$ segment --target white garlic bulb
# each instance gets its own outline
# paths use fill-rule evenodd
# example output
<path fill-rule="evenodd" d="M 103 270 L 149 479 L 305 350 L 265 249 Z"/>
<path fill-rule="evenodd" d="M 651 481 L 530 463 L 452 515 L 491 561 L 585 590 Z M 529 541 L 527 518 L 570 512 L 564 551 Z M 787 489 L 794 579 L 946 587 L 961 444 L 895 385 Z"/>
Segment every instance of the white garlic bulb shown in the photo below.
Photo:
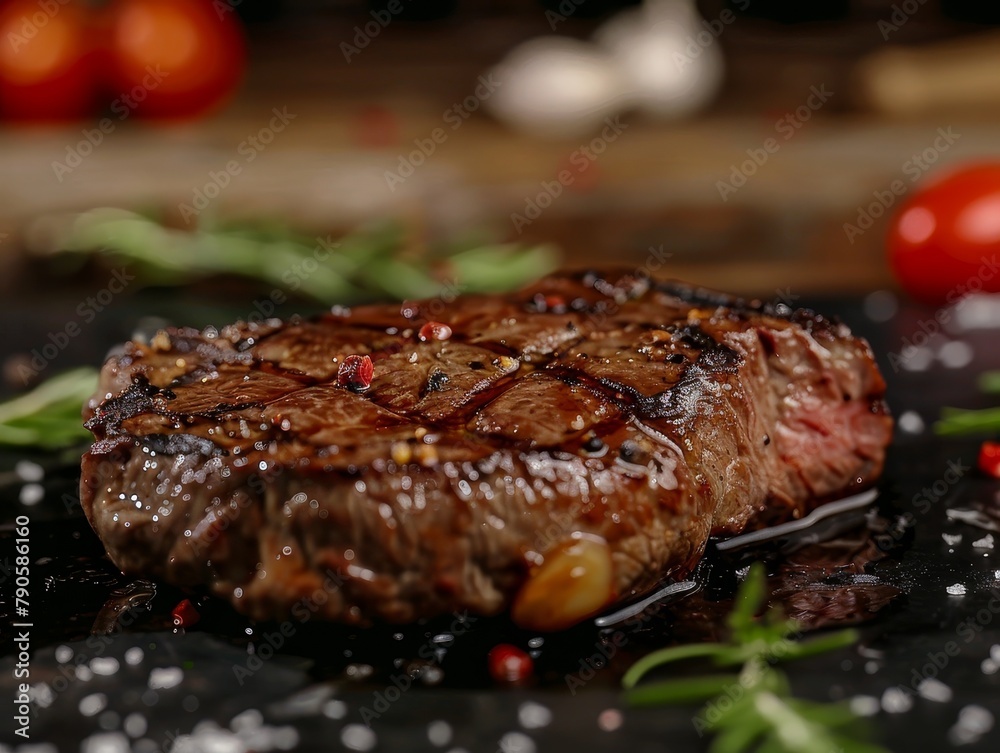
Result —
<path fill-rule="evenodd" d="M 736 17 L 731 12 L 709 22 L 703 22 L 692 0 L 648 0 L 642 7 L 619 13 L 595 32 L 595 41 L 612 55 L 629 83 L 628 98 L 636 102 L 643 110 L 662 117 L 680 117 L 691 113 L 706 105 L 713 98 L 722 82 L 724 67 L 718 39 L 729 21 Z"/>
<path fill-rule="evenodd" d="M 631 105 L 626 93 L 631 87 L 624 79 L 620 69 L 608 53 L 592 44 L 564 37 L 542 37 L 525 42 L 513 50 L 491 73 L 498 85 L 485 104 L 494 115 L 513 127 L 540 136 L 552 138 L 583 136 L 591 134 L 601 121 Z"/>

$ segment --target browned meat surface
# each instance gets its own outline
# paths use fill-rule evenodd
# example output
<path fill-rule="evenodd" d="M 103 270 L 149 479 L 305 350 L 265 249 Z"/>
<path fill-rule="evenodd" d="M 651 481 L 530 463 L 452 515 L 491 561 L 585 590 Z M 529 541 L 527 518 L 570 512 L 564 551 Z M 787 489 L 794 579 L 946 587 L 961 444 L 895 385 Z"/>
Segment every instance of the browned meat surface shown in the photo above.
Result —
<path fill-rule="evenodd" d="M 843 326 L 808 312 L 779 311 L 680 284 L 607 273 L 550 277 L 517 294 L 337 310 L 320 318 L 162 331 L 149 343 L 132 342 L 104 365 L 99 392 L 85 410 L 97 441 L 83 460 L 82 501 L 90 521 L 119 568 L 186 586 L 203 586 L 256 618 L 283 618 L 302 601 L 330 620 L 403 622 L 451 610 L 494 613 L 510 607 L 517 623 L 537 629 L 559 629 L 692 569 L 710 537 L 802 515 L 815 504 L 868 487 L 878 478 L 892 427 L 882 400 L 884 385 L 867 345 Z"/>

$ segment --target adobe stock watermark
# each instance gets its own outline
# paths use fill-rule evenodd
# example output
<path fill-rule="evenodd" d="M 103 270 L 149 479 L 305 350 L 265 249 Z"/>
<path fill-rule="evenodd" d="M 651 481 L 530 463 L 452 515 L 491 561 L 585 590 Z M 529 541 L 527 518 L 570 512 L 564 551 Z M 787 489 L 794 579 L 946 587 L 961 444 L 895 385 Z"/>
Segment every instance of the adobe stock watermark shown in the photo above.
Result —
<path fill-rule="evenodd" d="M 939 159 L 955 143 L 961 138 L 961 134 L 954 132 L 952 126 L 937 129 L 937 135 L 931 145 L 918 154 L 914 154 L 902 166 L 903 176 L 909 178 L 909 185 L 901 178 L 894 179 L 886 189 L 878 189 L 872 192 L 874 199 L 869 204 L 857 207 L 857 218 L 855 223 L 843 223 L 843 229 L 848 241 L 853 245 L 855 239 L 861 236 L 875 224 L 875 220 L 883 216 L 907 191 L 910 185 L 915 184 Z"/>
<path fill-rule="evenodd" d="M 242 160 L 231 159 L 219 170 L 209 171 L 209 180 L 203 185 L 192 190 L 192 201 L 178 203 L 177 208 L 184 220 L 188 221 L 196 217 L 210 205 L 213 200 L 217 199 L 225 188 L 229 186 L 233 179 L 242 173 L 245 166 L 254 161 L 298 115 L 291 113 L 285 106 L 280 109 L 272 108 L 273 115 L 268 124 L 255 133 L 250 135 L 239 144 L 236 151 Z"/>
<path fill-rule="evenodd" d="M 240 686 L 259 671 L 297 632 L 300 627 L 311 619 L 343 586 L 345 579 L 342 573 L 326 568 L 323 582 L 309 594 L 297 601 L 290 610 L 292 618 L 284 621 L 274 631 L 262 633 L 253 654 L 249 654 L 242 664 L 232 664 L 233 674 Z"/>
<path fill-rule="evenodd" d="M 941 333 L 944 328 L 967 302 L 970 295 L 982 292 L 986 283 L 994 279 L 1000 271 L 1000 262 L 995 254 L 990 257 L 982 257 L 980 265 L 974 274 L 950 290 L 946 296 L 946 305 L 937 309 L 932 317 L 921 319 L 917 324 L 917 331 L 910 337 L 903 337 L 899 351 L 889 353 L 887 359 L 894 372 L 898 374 L 901 368 L 905 369 L 917 353 L 929 343 L 932 338 Z"/>
<path fill-rule="evenodd" d="M 37 36 L 38 32 L 47 26 L 52 19 L 56 16 L 61 8 L 76 0 L 39 0 L 37 4 L 38 10 L 30 14 L 25 14 L 19 19 L 21 26 L 18 32 L 8 32 L 7 39 L 13 51 L 17 52 L 22 46 Z"/>
<path fill-rule="evenodd" d="M 353 45 L 346 41 L 340 43 L 339 48 L 347 63 L 351 62 L 353 57 L 358 55 L 371 44 L 394 19 L 404 10 L 404 0 L 390 0 L 383 9 L 374 9 L 370 11 L 371 20 L 367 21 L 363 26 L 354 26 Z"/>
<path fill-rule="evenodd" d="M 948 459 L 946 469 L 940 476 L 920 489 L 911 499 L 911 504 L 918 515 L 923 516 L 935 506 L 947 498 L 959 481 L 969 473 L 971 466 L 964 464 L 962 457 L 956 460 Z M 900 542 L 910 528 L 916 524 L 916 516 L 908 511 L 899 516 L 902 524 L 879 533 L 874 537 L 875 547 L 884 552 L 889 552 Z"/>
<path fill-rule="evenodd" d="M 340 241 L 335 241 L 328 234 L 326 238 L 315 237 L 316 244 L 310 255 L 285 269 L 280 276 L 283 286 L 273 288 L 266 297 L 255 299 L 247 319 L 250 324 L 259 323 L 273 316 L 279 306 L 289 301 L 288 294 L 298 291 L 309 278 L 316 273 L 341 245 Z"/>
<path fill-rule="evenodd" d="M 744 696 L 752 688 L 759 685 L 772 666 L 780 661 L 793 647 L 796 641 L 802 637 L 802 631 L 796 631 L 770 646 L 766 653 L 753 657 L 744 667 L 735 681 L 726 685 L 722 691 L 706 705 L 702 711 L 692 717 L 692 723 L 700 738 L 710 732 L 721 717 L 730 711 Z"/>
<path fill-rule="evenodd" d="M 730 24 L 736 21 L 737 15 L 731 8 L 727 7 L 720 13 L 718 17 L 711 20 L 705 19 L 700 20 L 703 28 L 694 35 L 687 35 L 683 49 L 673 53 L 673 58 L 678 70 L 682 70 L 691 64 L 703 54 L 704 50 L 712 46 Z M 750 0 L 736 0 L 732 4 L 740 11 L 744 11 L 750 6 Z"/>
<path fill-rule="evenodd" d="M 649 246 L 647 255 L 643 263 L 632 270 L 631 275 L 648 285 L 652 284 L 656 273 L 663 269 L 673 256 L 672 252 L 665 251 L 663 244 L 656 246 Z M 594 307 L 587 309 L 587 318 L 597 326 L 604 326 L 610 317 L 615 316 L 620 310 L 622 305 L 628 298 L 618 300 L 614 298 L 609 298 L 598 301 Z"/>
<path fill-rule="evenodd" d="M 747 149 L 748 160 L 730 165 L 729 180 L 717 180 L 715 186 L 724 202 L 741 188 L 768 162 L 771 157 L 779 151 L 782 145 L 793 137 L 811 118 L 814 113 L 820 109 L 834 96 L 834 92 L 827 89 L 825 84 L 810 86 L 810 92 L 804 103 L 791 112 L 787 113 L 776 121 L 773 127 L 778 137 L 767 137 L 760 147 Z"/>
<path fill-rule="evenodd" d="M 587 0 L 562 0 L 555 9 L 546 9 L 544 14 L 549 26 L 550 30 L 555 32 L 558 26 L 566 21 L 578 11 L 582 6 L 586 5 Z"/>
<path fill-rule="evenodd" d="M 118 123 L 127 119 L 146 98 L 150 92 L 156 89 L 169 74 L 158 66 L 146 66 L 146 73 L 141 82 L 128 91 L 122 93 L 110 103 L 110 111 L 118 116 L 117 121 L 105 116 L 92 128 L 84 128 L 81 132 L 83 138 L 76 143 L 66 146 L 66 156 L 62 162 L 53 161 L 51 165 L 56 178 L 61 184 L 65 177 L 83 164 L 84 160 L 88 157 L 116 130 Z"/>
<path fill-rule="evenodd" d="M 75 316 L 67 320 L 62 328 L 49 332 L 46 337 L 46 343 L 31 350 L 30 358 L 17 365 L 17 374 L 25 385 L 33 383 L 42 372 L 66 350 L 70 343 L 82 333 L 84 327 L 93 323 L 99 314 L 109 306 L 115 297 L 123 292 L 135 279 L 125 268 L 113 270 L 110 278 L 104 287 L 80 302 L 75 309 Z"/>
<path fill-rule="evenodd" d="M 897 690 L 907 695 L 918 694 L 923 683 L 929 680 L 935 680 L 950 665 L 951 661 L 961 653 L 964 646 L 971 644 L 994 620 L 1000 613 L 1000 590 L 994 588 L 989 591 L 990 597 L 989 601 L 973 615 L 959 622 L 954 631 L 956 639 L 951 639 L 942 644 L 939 651 L 927 651 L 926 660 L 920 667 L 912 667 L 909 684 L 895 686 Z"/>
<path fill-rule="evenodd" d="M 902 2 L 892 4 L 891 7 L 892 12 L 887 20 L 881 19 L 877 21 L 877 27 L 881 34 L 884 41 L 888 41 L 891 34 L 896 32 L 909 21 L 911 17 L 915 14 L 926 4 L 927 0 L 902 0 Z"/>
<path fill-rule="evenodd" d="M 422 662 L 418 668 L 413 671 L 404 671 L 393 674 L 390 678 L 389 683 L 383 690 L 373 691 L 371 704 L 362 706 L 360 710 L 361 721 L 370 728 L 373 722 L 382 717 L 413 685 L 414 681 L 418 679 L 430 668 L 439 664 L 443 657 L 441 648 L 432 638 L 420 646 L 416 654 Z M 478 619 L 465 611 L 460 613 L 456 612 L 452 613 L 453 619 L 448 628 L 437 635 L 445 634 L 451 636 L 452 641 L 466 634 Z"/>
<path fill-rule="evenodd" d="M 501 81 L 497 80 L 491 72 L 479 77 L 477 86 L 472 93 L 460 102 L 456 102 L 443 112 L 442 119 L 446 125 L 450 126 L 450 132 L 442 127 L 435 127 L 427 137 L 414 139 L 415 149 L 406 154 L 400 154 L 396 171 L 386 170 L 384 176 L 390 191 L 394 192 L 398 185 L 402 184 L 437 151 L 438 147 L 445 143 L 453 132 L 459 129 L 501 85 Z"/>
<path fill-rule="evenodd" d="M 605 152 L 610 144 L 614 143 L 628 127 L 615 115 L 604 119 L 605 126 L 600 135 L 587 144 L 582 145 L 571 153 L 569 159 L 570 168 L 563 169 L 556 175 L 555 180 L 541 180 L 539 193 L 526 197 L 523 212 L 511 212 L 510 219 L 516 232 L 520 235 L 525 227 L 531 224 L 564 193 L 565 189 L 573 184 L 580 175 L 589 169 L 599 156 Z"/>

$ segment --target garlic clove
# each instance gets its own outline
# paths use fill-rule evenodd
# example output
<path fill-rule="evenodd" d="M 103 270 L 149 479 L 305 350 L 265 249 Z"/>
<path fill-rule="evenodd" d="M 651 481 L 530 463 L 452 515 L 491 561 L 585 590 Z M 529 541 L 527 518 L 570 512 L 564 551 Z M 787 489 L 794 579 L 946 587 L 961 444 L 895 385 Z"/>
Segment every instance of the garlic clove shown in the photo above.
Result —
<path fill-rule="evenodd" d="M 565 629 L 600 611 L 614 600 L 613 565 L 610 548 L 604 539 L 594 535 L 577 533 L 570 539 L 547 552 L 542 563 L 533 569 L 516 596 L 512 608 L 512 618 L 518 626 L 528 629 L 550 631 Z"/>

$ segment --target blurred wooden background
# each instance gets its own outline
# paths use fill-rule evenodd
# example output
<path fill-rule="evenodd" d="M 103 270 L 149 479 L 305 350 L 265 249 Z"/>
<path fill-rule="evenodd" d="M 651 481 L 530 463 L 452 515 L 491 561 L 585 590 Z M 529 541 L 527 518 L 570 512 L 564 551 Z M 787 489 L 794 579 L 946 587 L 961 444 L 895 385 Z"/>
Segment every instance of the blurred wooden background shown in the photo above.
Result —
<path fill-rule="evenodd" d="M 18 244 L 39 216 L 103 205 L 156 208 L 175 213 L 233 159 L 241 168 L 205 210 L 222 216 L 281 217 L 321 232 L 340 232 L 373 218 L 402 217 L 420 232 L 443 237 L 476 228 L 499 240 L 547 241 L 559 245 L 569 266 L 603 263 L 642 264 L 654 247 L 671 254 L 669 274 L 728 289 L 767 294 L 786 288 L 806 292 L 856 291 L 891 285 L 883 254 L 885 216 L 851 240 L 843 228 L 897 178 L 911 188 L 927 178 L 922 169 L 913 180 L 913 158 L 932 146 L 941 128 L 959 136 L 935 157 L 933 169 L 967 159 L 1000 155 L 1000 113 L 990 108 L 939 111 L 904 119 L 877 115 L 860 104 L 851 71 L 860 56 L 886 45 L 876 21 L 889 15 L 890 3 L 856 3 L 854 15 L 834 22 L 791 25 L 744 18 L 726 28 L 720 39 L 728 64 L 724 91 L 710 109 L 693 119 L 664 124 L 632 112 L 620 117 L 627 128 L 553 204 L 518 235 L 511 221 L 588 139 L 542 141 L 515 133 L 480 111 L 467 120 L 403 183 L 391 190 L 384 175 L 443 123 L 444 111 L 473 92 L 478 76 L 521 40 L 552 32 L 543 10 L 536 2 L 479 5 L 433 23 L 393 22 L 348 64 L 340 48 L 368 18 L 364 8 L 304 2 L 298 11 L 251 27 L 251 71 L 237 99 L 226 110 L 204 121 L 168 129 L 124 120 L 91 151 L 81 144 L 98 120 L 55 129 L 0 129 L 0 278 L 7 289 L 15 288 Z M 718 186 L 775 132 L 775 123 L 804 103 L 812 87 L 824 87 L 833 94 L 739 189 L 722 200 Z M 980 27 L 944 17 L 930 2 L 892 34 L 892 43 L 918 44 L 977 31 Z M 268 125 L 275 107 L 295 116 L 249 163 L 239 144 Z M 596 21 L 572 16 L 556 32 L 586 37 Z M 54 168 L 74 151 L 90 151 L 70 173 Z M 703 14 L 712 18 L 723 6 L 706 2 Z"/>

